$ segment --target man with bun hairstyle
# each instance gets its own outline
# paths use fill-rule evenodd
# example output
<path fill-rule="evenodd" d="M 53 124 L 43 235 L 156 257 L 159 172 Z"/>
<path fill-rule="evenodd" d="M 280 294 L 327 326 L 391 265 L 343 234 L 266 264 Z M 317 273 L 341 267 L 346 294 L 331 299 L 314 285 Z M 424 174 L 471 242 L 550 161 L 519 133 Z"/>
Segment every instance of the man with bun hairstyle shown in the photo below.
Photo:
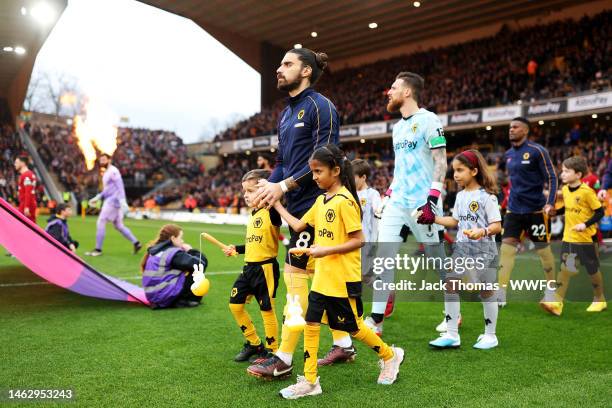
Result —
<path fill-rule="evenodd" d="M 254 205 L 260 207 L 270 207 L 284 196 L 287 210 L 296 218 L 301 218 L 314 204 L 318 196 L 323 193 L 314 182 L 308 161 L 313 152 L 318 148 L 330 144 L 339 144 L 339 116 L 332 102 L 312 88 L 320 78 L 327 65 L 328 56 L 324 53 L 318 53 L 306 48 L 288 50 L 277 70 L 277 88 L 289 94 L 287 107 L 279 114 L 278 131 L 279 142 L 275 168 L 269 180 L 260 180 L 260 190 L 254 201 Z M 283 324 L 279 351 L 265 360 L 258 361 L 247 369 L 248 374 L 261 378 L 272 379 L 285 377 L 291 374 L 293 366 L 293 355 L 300 337 L 300 333 L 293 333 Z M 295 255 L 287 253 L 284 268 L 284 280 L 289 294 L 298 296 L 304 314 L 307 309 L 308 297 L 308 281 L 314 272 L 314 264 L 307 255 Z M 335 362 L 354 360 L 355 353 L 349 334 L 341 331 L 332 331 L 335 347 L 330 351 L 334 356 L 330 356 Z M 310 227 L 299 233 L 290 229 L 290 241 L 288 249 L 310 247 L 314 240 L 314 229 Z"/>

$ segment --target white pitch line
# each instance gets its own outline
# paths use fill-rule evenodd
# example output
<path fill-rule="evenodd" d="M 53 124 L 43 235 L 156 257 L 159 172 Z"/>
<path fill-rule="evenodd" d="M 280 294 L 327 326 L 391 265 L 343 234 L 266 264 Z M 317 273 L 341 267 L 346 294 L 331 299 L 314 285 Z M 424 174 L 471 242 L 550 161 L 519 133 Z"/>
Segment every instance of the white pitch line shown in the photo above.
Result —
<path fill-rule="evenodd" d="M 32 282 L 12 283 L 4 284 L 0 284 L 0 288 L 9 287 L 20 287 L 42 285 L 52 285 L 52 283 L 45 281 L 34 281 Z M 227 271 L 207 272 L 204 274 L 213 276 L 216 275 L 228 275 L 237 274 L 241 272 L 241 270 L 234 271 Z M 122 277 L 112 276 L 115 278 L 125 280 L 141 280 L 142 276 L 138 276 L 126 277 Z"/>

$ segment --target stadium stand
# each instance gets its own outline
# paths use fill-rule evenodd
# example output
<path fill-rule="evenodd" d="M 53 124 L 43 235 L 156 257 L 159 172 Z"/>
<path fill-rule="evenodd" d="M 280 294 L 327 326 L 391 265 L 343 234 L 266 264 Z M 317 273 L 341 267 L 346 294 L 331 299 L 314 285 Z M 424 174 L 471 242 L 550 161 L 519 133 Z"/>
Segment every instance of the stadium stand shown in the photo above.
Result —
<path fill-rule="evenodd" d="M 145 187 L 150 189 L 168 177 L 196 177 L 203 169 L 198 161 L 188 157 L 185 146 L 180 138 L 175 134 L 170 132 L 141 129 L 120 128 L 118 132 L 118 146 L 114 156 L 114 163 L 122 173 L 127 188 L 134 187 Z M 69 127 L 54 125 L 32 127 L 30 134 L 39 146 L 39 152 L 43 160 L 56 175 L 67 191 L 73 192 L 81 199 L 89 194 L 88 189 L 97 189 L 99 180 L 97 171 L 87 171 L 82 154 L 77 145 L 77 138 Z"/>
<path fill-rule="evenodd" d="M 0 125 L 0 196 L 9 202 L 14 204 L 18 203 L 18 176 L 13 164 L 16 157 L 22 154 L 27 154 L 18 135 L 10 125 Z M 42 203 L 44 187 L 40 184 L 37 187 L 37 202 Z"/>
<path fill-rule="evenodd" d="M 526 101 L 564 96 L 588 90 L 600 90 L 608 88 L 612 79 L 612 36 L 611 11 L 578 20 L 565 20 L 515 31 L 505 27 L 493 37 L 379 61 L 356 68 L 344 69 L 324 75 L 318 87 L 336 104 L 345 124 L 393 119 L 386 111 L 386 87 L 399 71 L 408 70 L 422 73 L 428 83 L 423 105 L 439 113 L 458 110 L 507 104 L 520 99 Z M 173 204 L 193 211 L 193 199 L 197 209 L 221 209 L 228 212 L 239 212 L 244 205 L 240 189 L 240 177 L 248 170 L 254 168 L 257 155 L 234 154 L 222 158 L 216 167 L 208 169 L 194 157 L 190 157 L 181 139 L 175 133 L 142 129 L 120 128 L 114 162 L 121 172 L 127 187 L 144 187 L 151 189 L 167 178 L 176 178 L 181 183 L 132 200 L 132 204 L 138 207 L 151 200 L 158 206 Z M 610 154 L 612 131 L 608 121 L 584 119 L 560 122 L 558 126 L 533 126 L 532 137 L 549 148 L 554 161 L 559 166 L 564 157 L 582 152 L 593 165 L 592 171 L 601 178 Z M 30 133 L 39 146 L 40 155 L 67 190 L 74 192 L 79 200 L 88 197 L 98 186 L 98 171 L 87 172 L 75 136 L 68 126 L 48 125 L 32 127 Z M 367 158 L 374 169 L 370 184 L 381 192 L 387 189 L 393 170 L 393 152 L 388 138 L 375 141 L 346 143 L 344 147 L 350 158 Z M 449 159 L 453 152 L 472 143 L 488 146 L 484 151 L 490 164 L 499 167 L 500 181 L 503 185 L 503 152 L 507 147 L 507 133 L 505 128 L 498 128 L 484 135 L 465 131 L 449 139 Z M 278 113 L 284 105 L 284 99 L 215 136 L 215 141 L 238 140 L 275 133 Z M 10 198 L 13 192 L 0 184 L 3 196 Z M 454 195 L 449 182 L 449 199 Z"/>
<path fill-rule="evenodd" d="M 385 91 L 398 72 L 407 70 L 419 73 L 425 77 L 427 84 L 423 99 L 423 105 L 438 113 L 474 108 L 507 104 L 519 100 L 545 99 L 593 89 L 609 88 L 612 77 L 612 12 L 606 11 L 591 17 L 584 17 L 579 20 L 564 20 L 545 25 L 538 25 L 515 31 L 505 27 L 492 37 L 379 61 L 356 68 L 344 69 L 324 75 L 317 87 L 334 102 L 345 124 L 359 123 L 390 119 L 385 107 Z M 284 102 L 278 102 L 216 136 L 215 141 L 234 140 L 275 133 L 279 113 Z M 528 64 L 532 73 L 528 73 Z"/>

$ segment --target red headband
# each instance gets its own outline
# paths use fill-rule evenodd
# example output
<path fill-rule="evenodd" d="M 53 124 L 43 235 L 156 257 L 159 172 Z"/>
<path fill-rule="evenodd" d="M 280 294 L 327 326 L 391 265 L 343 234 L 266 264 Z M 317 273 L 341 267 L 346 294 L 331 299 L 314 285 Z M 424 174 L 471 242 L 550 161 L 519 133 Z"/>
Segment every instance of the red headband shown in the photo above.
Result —
<path fill-rule="evenodd" d="M 471 164 L 472 164 L 474 168 L 478 168 L 478 160 L 477 156 L 471 151 L 467 150 L 461 153 Z"/>

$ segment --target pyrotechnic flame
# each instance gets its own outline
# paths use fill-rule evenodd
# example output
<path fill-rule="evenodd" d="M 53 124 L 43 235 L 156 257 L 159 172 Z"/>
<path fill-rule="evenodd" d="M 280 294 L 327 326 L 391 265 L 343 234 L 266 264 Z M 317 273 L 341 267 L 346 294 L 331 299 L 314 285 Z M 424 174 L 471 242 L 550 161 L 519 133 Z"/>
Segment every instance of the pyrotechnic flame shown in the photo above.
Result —
<path fill-rule="evenodd" d="M 115 151 L 117 147 L 117 127 L 113 126 L 112 114 L 105 107 L 94 101 L 90 101 L 85 105 L 86 115 L 85 119 L 78 115 L 74 118 L 75 131 L 78 141 L 78 145 L 84 155 L 87 169 L 91 170 L 94 166 L 97 156 L 96 149 L 102 153 L 112 155 Z"/>

